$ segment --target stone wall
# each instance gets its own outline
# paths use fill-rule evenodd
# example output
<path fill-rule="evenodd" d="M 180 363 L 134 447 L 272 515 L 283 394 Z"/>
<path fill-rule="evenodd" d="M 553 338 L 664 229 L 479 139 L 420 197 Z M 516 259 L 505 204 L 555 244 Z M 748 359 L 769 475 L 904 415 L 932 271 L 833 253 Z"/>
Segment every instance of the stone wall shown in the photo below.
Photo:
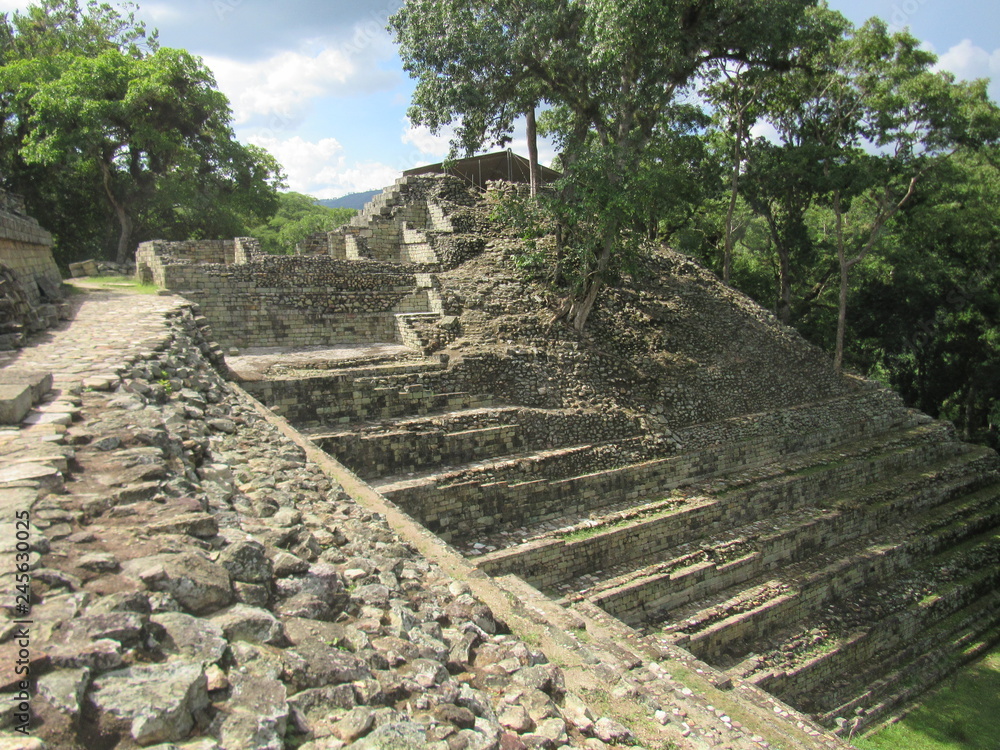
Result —
<path fill-rule="evenodd" d="M 37 222 L 26 215 L 23 202 L 19 197 L 0 192 L 0 261 L 14 273 L 32 304 L 38 306 L 43 300 L 52 301 L 61 297 L 59 290 L 62 279 L 52 254 L 53 239 L 51 234 L 40 227 Z"/>
<path fill-rule="evenodd" d="M 198 266 L 210 264 L 227 265 L 244 264 L 254 261 L 260 261 L 267 257 L 261 248 L 259 241 L 253 238 L 237 238 L 226 240 L 193 240 L 178 242 L 170 242 L 157 240 L 141 243 L 137 249 L 136 258 L 137 274 L 144 283 L 152 283 L 169 289 L 167 269 L 177 266 Z"/>
<path fill-rule="evenodd" d="M 346 225 L 327 232 L 320 232 L 309 236 L 299 245 L 298 252 L 303 255 L 329 255 L 337 259 L 360 260 L 365 259 L 408 264 L 440 264 L 451 268 L 484 248 L 481 243 L 452 243 L 452 235 L 456 229 L 452 217 L 457 208 L 469 204 L 469 187 L 456 178 L 442 175 L 401 178 L 374 198 Z"/>
<path fill-rule="evenodd" d="M 354 431 L 314 439 L 319 446 L 364 477 L 396 475 L 439 464 L 443 460 L 452 464 L 460 464 L 517 451 L 545 450 L 566 439 L 596 442 L 634 438 L 640 434 L 641 426 L 637 420 L 622 413 L 595 413 L 555 412 L 509 406 L 503 409 L 481 410 L 444 419 L 438 417 L 430 420 L 408 419 L 393 428 L 373 433 Z M 596 467 L 601 459 L 589 453 L 583 461 L 584 467 Z M 546 470 L 539 461 L 531 462 L 530 472 Z M 574 465 L 582 469 L 578 460 Z"/>
<path fill-rule="evenodd" d="M 262 253 L 256 240 L 241 239 L 226 241 L 170 243 L 158 241 L 141 244 L 137 253 L 138 276 L 199 303 L 223 347 L 281 346 L 295 347 L 370 342 L 395 342 L 398 338 L 395 315 L 427 310 L 426 279 L 401 266 L 370 261 L 340 261 L 329 257 L 271 256 Z"/>
<path fill-rule="evenodd" d="M 682 431 L 675 435 L 685 450 L 682 454 L 609 469 L 595 462 L 600 471 L 556 481 L 530 480 L 531 473 L 516 468 L 507 475 L 469 476 L 444 484 L 403 487 L 387 496 L 446 539 L 463 538 L 473 532 L 484 533 L 506 527 L 540 523 L 567 514 L 587 512 L 608 502 L 647 501 L 696 479 L 772 462 L 798 451 L 820 449 L 874 435 L 913 418 L 905 408 L 887 411 L 881 418 L 860 418 L 847 407 L 849 397 L 777 414 L 756 415 L 726 422 L 732 431 L 725 443 L 709 442 L 701 450 L 687 450 L 685 439 L 697 444 L 698 430 Z M 518 573 L 532 580 L 542 569 L 557 574 L 567 561 L 559 558 L 567 552 L 556 543 L 538 551 L 538 559 L 517 559 Z M 803 433 L 785 432 L 780 426 L 789 420 L 814 426 Z M 860 401 L 871 409 L 876 402 L 893 399 L 883 391 L 876 391 Z M 702 427 L 704 442 L 721 428 L 714 425 Z M 555 473 L 549 465 L 541 476 L 552 477 Z M 765 436 L 763 425 L 771 424 L 772 432 Z M 500 572 L 498 562 L 493 572 Z"/>
<path fill-rule="evenodd" d="M 26 215 L 23 200 L 18 196 L 0 192 L 0 350 L 14 349 L 22 345 L 25 335 L 55 326 L 62 312 L 58 304 L 62 298 L 61 286 L 62 280 L 52 253 L 53 238 L 35 220 Z"/>

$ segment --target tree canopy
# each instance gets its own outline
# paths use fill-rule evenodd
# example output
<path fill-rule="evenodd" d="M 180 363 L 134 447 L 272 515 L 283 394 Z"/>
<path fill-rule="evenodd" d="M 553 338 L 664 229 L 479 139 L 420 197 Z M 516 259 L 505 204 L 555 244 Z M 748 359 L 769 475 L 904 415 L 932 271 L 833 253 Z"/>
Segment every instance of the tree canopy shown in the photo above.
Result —
<path fill-rule="evenodd" d="M 455 148 L 470 151 L 510 138 L 515 117 L 530 105 L 541 105 L 540 126 L 556 143 L 564 179 L 556 196 L 542 196 L 532 217 L 543 210 L 560 225 L 549 274 L 540 274 L 537 253 L 532 257 L 531 270 L 566 295 L 561 314 L 582 330 L 603 284 L 615 283 L 642 258 L 643 242 L 654 236 L 694 254 L 830 352 L 836 366 L 854 367 L 899 388 L 914 406 L 957 421 L 971 438 L 1000 424 L 996 272 L 1000 264 L 1000 112 L 983 81 L 961 82 L 936 68 L 936 58 L 906 32 L 893 33 L 877 18 L 857 28 L 822 2 L 764 2 L 611 0 L 408 0 L 391 21 L 406 68 L 418 82 L 409 116 L 433 129 L 456 125 Z"/>
<path fill-rule="evenodd" d="M 316 200 L 309 196 L 293 192 L 285 192 L 278 195 L 279 207 L 277 212 L 268 222 L 251 228 L 250 234 L 259 239 L 264 250 L 274 254 L 291 254 L 295 252 L 296 246 L 312 234 L 333 229 L 348 222 L 358 212 L 354 209 L 342 208 L 332 208 L 317 204 Z"/>
<path fill-rule="evenodd" d="M 37 217 L 53 229 L 65 257 L 73 255 L 63 244 L 107 245 L 113 230 L 116 261 L 129 261 L 137 242 L 153 232 L 168 239 L 227 234 L 273 215 L 282 178 L 279 164 L 263 150 L 237 143 L 231 128 L 229 103 L 202 62 L 185 51 L 163 48 L 134 16 L 92 1 L 85 10 L 74 0 L 43 0 L 41 4 L 2 20 L 3 52 L 0 61 L 0 123 L 5 149 L 0 170 L 8 187 L 25 195 Z"/>
<path fill-rule="evenodd" d="M 462 116 L 459 137 L 467 150 L 511 131 L 512 114 L 523 110 L 525 102 L 541 102 L 556 112 L 548 128 L 559 140 L 566 183 L 562 198 L 571 238 L 585 245 L 574 254 L 584 265 L 577 269 L 578 287 L 568 299 L 564 313 L 578 330 L 582 330 L 603 284 L 615 271 L 615 262 L 626 255 L 620 242 L 629 217 L 622 207 L 637 196 L 643 182 L 633 183 L 646 151 L 660 130 L 669 129 L 672 109 L 706 67 L 718 60 L 739 60 L 750 66 L 785 66 L 805 9 L 814 3 L 810 0 L 645 0 L 572 2 L 568 0 L 501 0 L 497 2 L 446 0 L 408 0 L 390 22 L 400 44 L 405 67 L 419 80 L 413 113 L 433 129 Z"/>

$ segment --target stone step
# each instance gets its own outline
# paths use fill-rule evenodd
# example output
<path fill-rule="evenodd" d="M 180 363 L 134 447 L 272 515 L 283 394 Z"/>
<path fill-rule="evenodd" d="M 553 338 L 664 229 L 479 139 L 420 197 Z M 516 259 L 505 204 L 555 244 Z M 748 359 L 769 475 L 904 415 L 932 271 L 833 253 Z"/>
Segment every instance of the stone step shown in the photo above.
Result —
<path fill-rule="evenodd" d="M 807 560 L 784 568 L 785 578 L 808 578 L 816 570 L 854 547 L 864 548 L 866 543 L 896 545 L 900 540 L 905 541 L 917 524 L 926 523 L 930 531 L 939 530 L 934 525 L 937 519 L 952 512 L 948 505 L 960 500 L 967 495 L 990 487 L 997 479 L 982 476 L 995 468 L 996 460 L 989 456 L 964 457 L 943 469 L 940 473 L 912 472 L 910 476 L 886 481 L 872 488 L 872 509 L 887 499 L 882 494 L 887 485 L 897 481 L 900 488 L 892 497 L 898 504 L 885 506 L 882 512 L 907 518 L 905 522 L 884 529 L 875 534 L 857 539 L 848 539 L 844 545 L 836 546 L 840 540 L 834 539 L 835 544 L 816 550 L 815 560 Z M 687 620 L 700 610 L 711 609 L 732 596 L 741 584 L 736 584 L 735 589 L 724 589 L 702 602 L 697 602 L 688 607 L 681 607 L 670 614 L 675 621 Z M 936 541 L 938 537 L 929 537 L 923 541 L 929 544 Z M 920 540 L 914 540 L 914 549 L 920 549 Z M 882 495 L 882 500 L 873 499 Z"/>
<path fill-rule="evenodd" d="M 315 430 L 311 437 L 316 444 L 365 479 L 413 474 L 444 465 L 459 465 L 478 461 L 528 448 L 528 441 L 517 423 L 518 407 L 470 409 L 389 420 L 335 432 Z"/>
<path fill-rule="evenodd" d="M 1000 508 L 996 507 L 1000 494 L 1000 487 L 993 485 L 924 515 L 907 533 L 911 539 L 939 537 L 934 546 L 939 546 L 955 536 L 956 531 L 972 536 L 972 541 L 963 543 L 958 549 L 944 549 L 928 558 L 915 559 L 911 567 L 888 585 L 862 592 L 843 607 L 831 606 L 825 613 L 817 616 L 832 621 L 831 631 L 842 631 L 852 638 L 871 621 L 911 606 L 915 600 L 925 599 L 932 590 L 927 584 L 917 585 L 914 581 L 928 578 L 928 571 L 935 572 L 939 566 L 947 566 L 954 563 L 964 547 L 974 546 L 981 533 L 990 535 L 1000 520 Z M 777 653 L 794 650 L 783 645 L 774 647 L 774 643 L 795 641 L 801 638 L 802 628 L 796 625 L 786 629 L 789 634 L 781 638 L 772 637 L 749 645 L 750 651 Z M 800 652 L 820 651 L 826 660 L 847 658 L 850 649 L 834 656 L 829 643 L 818 642 L 804 649 L 799 642 L 795 648 Z M 744 679 L 761 671 L 761 664 L 755 663 L 746 666 L 738 675 Z M 795 677 L 803 686 L 808 684 L 808 671 L 804 670 Z M 790 673 L 784 679 L 791 679 Z"/>
<path fill-rule="evenodd" d="M 412 433 L 403 431 L 393 434 L 383 434 L 366 439 L 362 437 L 344 441 L 317 441 L 318 445 L 354 471 L 361 478 L 375 482 L 386 475 L 397 477 L 405 473 L 417 473 L 431 466 L 452 465 L 486 460 L 498 454 L 512 453 L 523 441 L 519 437 L 517 425 L 509 424 L 481 427 L 460 431 L 439 431 L 435 434 L 424 434 L 416 441 Z"/>
<path fill-rule="evenodd" d="M 835 598 L 849 596 L 861 586 L 870 585 L 907 570 L 915 560 L 938 553 L 997 522 L 998 512 L 991 508 L 970 519 L 961 519 L 935 529 L 935 522 L 948 513 L 947 509 L 936 509 L 875 535 L 842 544 L 809 560 L 784 568 L 779 576 L 756 582 L 752 580 L 739 584 L 739 593 L 728 588 L 714 598 L 670 613 L 674 623 L 664 631 L 673 634 L 678 644 L 711 661 L 745 652 L 775 631 L 815 614 Z M 967 477 L 950 480 L 941 490 L 951 496 L 980 490 L 983 480 L 975 474 L 986 467 L 970 463 Z M 922 522 L 934 531 L 927 534 L 917 533 Z"/>
<path fill-rule="evenodd" d="M 880 450 L 877 436 L 884 433 L 869 431 L 872 420 L 846 426 L 840 425 L 820 435 L 791 439 L 777 428 L 782 424 L 782 413 L 749 417 L 742 426 L 733 427 L 731 419 L 712 427 L 701 426 L 704 448 L 667 457 L 639 457 L 629 461 L 606 462 L 585 474 L 569 475 L 565 473 L 553 481 L 524 476 L 515 465 L 507 476 L 494 472 L 485 484 L 471 480 L 445 486 L 425 485 L 408 488 L 393 500 L 423 517 L 446 518 L 465 534 L 474 529 L 479 534 L 493 534 L 512 527 L 528 526 L 574 515 L 585 516 L 612 505 L 642 502 L 655 494 L 662 497 L 674 489 L 756 467 L 759 472 L 743 481 L 748 484 L 761 476 L 778 476 L 795 455 L 811 453 L 809 446 L 815 443 L 827 449 L 863 439 L 872 440 L 872 452 Z M 884 421 L 894 427 L 922 431 L 927 442 L 941 439 L 951 428 L 928 419 L 910 419 L 894 415 Z M 726 444 L 713 443 L 714 435 L 725 434 L 727 427 L 748 439 Z M 820 411 L 797 415 L 798 421 L 820 420 L 832 406 L 824 404 L 812 408 Z M 761 438 L 760 423 L 765 421 L 767 430 L 779 430 L 774 440 Z M 705 491 L 731 490 L 725 481 L 705 487 Z M 433 529 L 451 539 L 458 537 L 444 526 Z"/>
<path fill-rule="evenodd" d="M 347 372 L 327 376 L 276 381 L 255 381 L 243 383 L 246 390 L 298 428 L 313 431 L 362 422 L 424 415 L 451 410 L 492 407 L 494 403 L 490 396 L 462 391 L 450 390 L 448 381 L 427 377 L 440 374 L 441 365 L 436 365 L 438 372 L 429 371 L 412 373 L 356 377 Z M 386 372 L 381 368 L 370 368 L 368 372 Z"/>
<path fill-rule="evenodd" d="M 881 675 L 850 700 L 830 710 L 816 715 L 817 719 L 843 736 L 849 735 L 854 726 L 844 718 L 858 716 L 858 709 L 862 710 L 859 728 L 863 729 L 888 719 L 933 686 L 964 665 L 984 656 L 1000 642 L 1000 593 L 993 591 L 958 615 L 967 625 L 948 640 L 937 639 L 934 649 L 922 652 L 911 649 L 917 656 L 900 668 Z"/>
<path fill-rule="evenodd" d="M 629 414 L 599 410 L 589 411 L 507 406 L 388 419 L 337 430 L 311 430 L 310 435 L 315 442 L 348 466 L 357 466 L 366 478 L 381 478 L 384 484 L 400 479 L 448 475 L 447 482 L 454 481 L 456 471 L 487 480 L 488 475 L 501 470 L 505 463 L 526 453 L 582 443 L 588 438 L 600 437 L 607 441 L 624 441 L 639 432 L 641 426 Z M 522 462 L 521 475 L 534 477 L 539 471 L 558 474 L 553 456 L 544 461 Z"/>
<path fill-rule="evenodd" d="M 464 485 L 468 482 L 467 475 L 471 473 L 481 475 L 483 480 L 489 479 L 485 474 L 492 470 L 503 471 L 511 465 L 523 466 L 566 457 L 578 457 L 589 452 L 595 446 L 588 444 L 582 444 L 551 449 L 531 450 L 452 466 L 437 466 L 433 470 L 415 473 L 405 477 L 391 476 L 370 482 L 371 486 L 391 500 L 396 493 L 424 489 L 432 492 L 447 487 L 450 482 Z"/>
<path fill-rule="evenodd" d="M 477 426 L 491 426 L 511 423 L 517 413 L 524 407 L 506 406 L 496 406 L 441 412 L 416 416 L 410 416 L 360 423 L 342 429 L 316 428 L 302 431 L 318 444 L 327 441 L 342 441 L 356 436 L 375 439 L 381 436 L 391 436 L 401 432 L 421 433 L 439 431 L 459 431 Z"/>
<path fill-rule="evenodd" d="M 824 724 L 833 727 L 844 724 L 837 719 L 853 719 L 861 708 L 864 725 L 872 723 L 942 678 L 963 663 L 975 657 L 1000 640 L 1000 593 L 996 586 L 1000 579 L 994 562 L 992 569 L 976 571 L 951 584 L 939 595 L 909 602 L 908 606 L 872 624 L 830 652 L 830 657 L 811 659 L 800 670 L 765 672 L 756 679 L 757 684 L 784 697 L 792 696 L 790 702 L 814 714 Z M 800 673 L 818 686 L 810 692 L 796 692 Z M 991 546 L 994 561 L 1000 541 L 994 533 Z M 840 658 L 841 651 L 847 652 L 849 658 Z"/>
<path fill-rule="evenodd" d="M 1000 623 L 1000 591 L 995 590 L 1000 574 L 995 567 L 991 570 L 978 570 L 936 591 L 912 585 L 915 575 L 869 594 L 852 604 L 850 613 L 845 607 L 830 608 L 825 617 L 808 631 L 798 630 L 791 636 L 776 642 L 777 647 L 753 659 L 749 669 L 730 670 L 729 674 L 738 679 L 746 679 L 804 710 L 814 713 L 837 712 L 887 675 L 904 668 L 921 655 L 938 652 L 959 641 L 967 641 L 970 634 L 976 637 Z M 984 551 L 1000 547 L 996 532 L 990 532 L 978 546 Z M 939 559 L 919 566 L 920 573 L 934 575 Z"/>
<path fill-rule="evenodd" d="M 328 369 L 330 374 L 321 376 L 338 379 L 359 381 L 359 385 L 366 385 L 373 378 L 382 378 L 390 376 L 409 375 L 424 373 L 439 372 L 447 368 L 439 360 L 419 360 L 421 361 L 383 362 L 368 365 L 364 363 L 341 368 L 332 361 Z"/>
<path fill-rule="evenodd" d="M 965 449 L 959 445 L 928 441 L 929 427 L 919 427 L 894 432 L 877 441 L 867 441 L 854 447 L 854 451 L 821 452 L 800 458 L 797 463 L 776 470 L 773 475 L 754 471 L 746 478 L 735 477 L 729 481 L 724 497 L 682 496 L 634 505 L 629 509 L 591 518 L 573 529 L 483 557 L 476 564 L 490 574 L 514 571 L 543 589 L 566 593 L 592 587 L 596 580 L 633 577 L 638 563 L 645 563 L 649 575 L 672 580 L 678 570 L 703 563 L 714 565 L 702 543 L 720 528 L 737 527 L 727 540 L 709 542 L 708 550 L 745 538 L 757 538 L 773 533 L 773 517 L 781 514 L 787 526 L 789 513 L 797 512 L 803 504 L 816 505 L 830 486 L 838 490 L 869 485 L 873 476 L 921 466 Z M 870 456 L 874 448 L 889 447 L 885 453 Z M 612 581 L 612 589 L 626 584 L 624 580 Z M 574 580 L 586 574 L 587 581 Z"/>

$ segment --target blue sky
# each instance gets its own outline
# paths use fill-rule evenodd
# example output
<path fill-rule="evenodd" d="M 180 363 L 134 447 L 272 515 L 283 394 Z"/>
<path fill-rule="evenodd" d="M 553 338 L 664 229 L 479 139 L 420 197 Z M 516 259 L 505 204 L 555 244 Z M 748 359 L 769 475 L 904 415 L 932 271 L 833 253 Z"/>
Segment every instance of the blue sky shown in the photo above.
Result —
<path fill-rule="evenodd" d="M 267 148 L 284 164 L 290 189 L 324 198 L 386 186 L 404 169 L 440 160 L 447 151 L 447 136 L 436 137 L 422 128 L 411 128 L 405 114 L 413 87 L 384 28 L 388 17 L 402 0 L 285 0 L 279 5 L 257 0 L 178 0 L 174 2 L 140 2 L 139 16 L 160 30 L 161 45 L 185 48 L 203 57 L 232 103 L 238 138 Z M 940 66 L 963 78 L 992 78 L 991 96 L 1000 102 L 1000 4 L 993 0 L 831 0 L 829 4 L 858 25 L 876 14 L 898 29 L 906 26 L 940 57 Z M 24 0 L 0 0 L 0 12 L 22 9 L 29 4 Z M 521 136 L 512 144 L 516 152 L 527 153 Z M 542 148 L 543 162 L 554 156 L 550 148 Z"/>

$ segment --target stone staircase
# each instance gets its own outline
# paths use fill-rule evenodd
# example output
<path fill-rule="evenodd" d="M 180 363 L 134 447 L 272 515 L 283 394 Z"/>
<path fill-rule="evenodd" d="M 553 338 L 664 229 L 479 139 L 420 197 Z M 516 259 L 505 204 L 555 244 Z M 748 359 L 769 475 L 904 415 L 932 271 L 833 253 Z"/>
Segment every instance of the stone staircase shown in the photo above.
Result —
<path fill-rule="evenodd" d="M 478 568 L 500 580 L 517 576 L 569 610 L 605 613 L 640 632 L 652 648 L 682 648 L 738 684 L 756 686 L 846 735 L 880 719 L 997 640 L 1000 633 L 1000 460 L 992 451 L 959 442 L 948 425 L 906 409 L 895 395 L 879 390 L 686 428 L 674 433 L 680 449 L 650 440 L 636 419 L 579 410 L 528 408 L 457 390 L 447 366 L 429 361 L 399 369 L 385 365 L 332 374 L 312 384 L 312 415 L 289 413 L 291 421 L 308 425 L 315 442 L 442 538 L 475 558 Z"/>
<path fill-rule="evenodd" d="M 321 232 L 306 238 L 299 251 L 309 254 L 321 254 L 348 260 L 372 260 L 433 266 L 441 261 L 435 250 L 437 238 L 455 232 L 452 223 L 442 207 L 419 193 L 420 181 L 412 177 L 402 177 L 371 200 L 349 223 L 330 232 Z"/>
<path fill-rule="evenodd" d="M 278 414 L 287 419 L 308 434 L 336 426 L 345 426 L 369 421 L 388 420 L 492 405 L 493 400 L 490 396 L 455 390 L 440 377 L 447 372 L 447 365 L 438 360 L 423 358 L 408 360 L 402 363 L 356 364 L 347 368 L 330 367 L 317 374 L 300 377 L 294 376 L 246 382 L 244 388 Z"/>
<path fill-rule="evenodd" d="M 515 573 L 569 606 L 596 605 L 660 643 L 681 647 L 729 675 L 735 682 L 755 684 L 833 728 L 850 732 L 878 720 L 995 641 L 1000 633 L 1000 460 L 993 451 L 957 442 L 948 426 L 900 413 L 893 428 L 880 433 L 843 423 L 839 442 L 776 454 L 771 463 L 760 463 L 746 445 L 717 446 L 720 453 L 737 459 L 708 480 L 691 473 L 687 487 L 679 470 L 660 490 L 622 507 L 620 494 L 602 493 L 583 522 L 571 515 L 562 530 L 538 534 L 478 559 L 479 566 L 492 575 Z"/>

